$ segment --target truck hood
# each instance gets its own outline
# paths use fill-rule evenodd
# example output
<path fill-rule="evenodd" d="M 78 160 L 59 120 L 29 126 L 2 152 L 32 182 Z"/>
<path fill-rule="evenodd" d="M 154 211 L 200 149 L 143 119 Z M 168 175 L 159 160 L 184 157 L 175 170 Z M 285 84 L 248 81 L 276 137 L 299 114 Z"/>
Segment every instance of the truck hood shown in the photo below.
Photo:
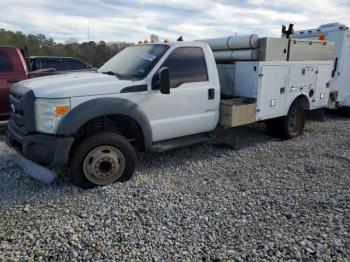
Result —
<path fill-rule="evenodd" d="M 96 95 L 103 94 L 111 94 L 120 93 L 121 90 L 126 87 L 133 86 L 133 82 L 129 80 L 120 80 L 115 76 L 98 73 L 91 73 L 84 72 L 80 73 L 75 73 L 41 77 L 22 81 L 21 84 L 33 90 L 36 97 L 52 98 L 75 97 Z"/>

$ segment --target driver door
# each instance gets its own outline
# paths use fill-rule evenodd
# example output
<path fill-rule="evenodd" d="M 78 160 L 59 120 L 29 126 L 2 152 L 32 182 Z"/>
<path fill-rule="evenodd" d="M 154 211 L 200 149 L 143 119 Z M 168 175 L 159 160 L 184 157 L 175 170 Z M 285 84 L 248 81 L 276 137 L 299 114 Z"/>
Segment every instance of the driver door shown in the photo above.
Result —
<path fill-rule="evenodd" d="M 220 94 L 214 94 L 219 88 L 214 88 L 213 83 L 210 81 L 205 56 L 202 47 L 178 47 L 170 52 L 170 53 L 163 63 L 158 68 L 158 70 L 163 67 L 168 67 L 170 76 L 170 94 L 161 94 L 159 89 L 153 87 L 150 93 L 148 112 L 153 133 L 153 142 L 195 134 L 206 132 L 213 130 L 217 124 L 218 114 L 217 104 Z"/>

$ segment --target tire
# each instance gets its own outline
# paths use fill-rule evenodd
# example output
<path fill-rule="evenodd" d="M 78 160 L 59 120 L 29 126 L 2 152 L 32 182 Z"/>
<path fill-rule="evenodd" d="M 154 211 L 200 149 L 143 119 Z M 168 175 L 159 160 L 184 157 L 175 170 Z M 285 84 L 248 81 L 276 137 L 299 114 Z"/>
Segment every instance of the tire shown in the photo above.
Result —
<path fill-rule="evenodd" d="M 272 136 L 275 137 L 279 136 L 280 132 L 280 118 L 276 118 L 274 119 L 270 119 L 265 121 L 266 131 L 267 134 Z"/>
<path fill-rule="evenodd" d="M 91 188 L 97 186 L 103 186 L 114 183 L 118 181 L 123 182 L 129 180 L 133 175 L 136 165 L 136 154 L 132 145 L 122 136 L 118 134 L 109 132 L 103 132 L 89 137 L 82 141 L 78 147 L 74 150 L 71 161 L 71 180 L 74 185 L 81 188 Z"/>
<path fill-rule="evenodd" d="M 343 109 L 344 116 L 349 117 L 350 117 L 350 107 L 345 107 L 341 108 Z"/>
<path fill-rule="evenodd" d="M 291 106 L 287 115 L 287 116 L 281 118 L 281 130 L 280 128 L 281 133 L 280 134 L 283 139 L 290 139 L 295 138 L 299 136 L 303 133 L 303 131 L 305 124 L 305 111 L 303 107 L 302 103 L 297 101 Z"/>

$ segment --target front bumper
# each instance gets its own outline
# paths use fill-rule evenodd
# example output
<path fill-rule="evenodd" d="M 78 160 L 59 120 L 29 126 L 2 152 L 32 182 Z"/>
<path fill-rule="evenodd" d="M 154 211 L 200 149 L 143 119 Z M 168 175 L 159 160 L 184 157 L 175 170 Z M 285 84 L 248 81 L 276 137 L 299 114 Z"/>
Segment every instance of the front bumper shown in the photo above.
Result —
<path fill-rule="evenodd" d="M 71 149 L 74 139 L 71 137 L 63 137 L 52 135 L 46 135 L 37 133 L 24 135 L 20 131 L 16 130 L 16 127 L 12 124 L 10 119 L 8 126 L 8 130 L 6 136 L 6 142 L 8 146 L 13 148 L 25 158 L 42 165 L 56 166 L 60 166 L 64 165 L 68 162 L 70 149 Z"/>

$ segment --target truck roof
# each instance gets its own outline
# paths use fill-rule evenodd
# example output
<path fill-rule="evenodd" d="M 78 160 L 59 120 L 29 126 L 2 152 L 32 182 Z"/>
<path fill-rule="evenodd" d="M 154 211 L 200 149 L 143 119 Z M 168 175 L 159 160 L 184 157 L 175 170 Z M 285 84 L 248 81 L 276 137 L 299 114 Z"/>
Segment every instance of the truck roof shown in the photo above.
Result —
<path fill-rule="evenodd" d="M 181 47 L 182 46 L 194 46 L 205 47 L 209 47 L 209 45 L 207 43 L 199 41 L 175 41 L 171 42 L 166 42 L 164 43 L 160 42 L 150 43 L 136 44 L 139 45 L 166 45 L 170 47 L 177 46 Z"/>
<path fill-rule="evenodd" d="M 349 31 L 349 27 L 346 26 L 346 25 L 338 23 L 328 23 L 330 24 L 325 24 L 321 25 L 317 28 L 295 31 L 293 35 L 307 35 L 311 36 L 312 35 L 318 35 L 324 33 L 338 31 Z"/>
<path fill-rule="evenodd" d="M 40 58 L 46 58 L 61 59 L 75 59 L 80 60 L 79 58 L 69 57 L 52 56 L 30 56 L 31 59 Z"/>
<path fill-rule="evenodd" d="M 15 46 L 2 46 L 1 44 L 0 49 L 4 48 L 9 49 L 16 49 L 20 50 L 21 49 Z"/>

